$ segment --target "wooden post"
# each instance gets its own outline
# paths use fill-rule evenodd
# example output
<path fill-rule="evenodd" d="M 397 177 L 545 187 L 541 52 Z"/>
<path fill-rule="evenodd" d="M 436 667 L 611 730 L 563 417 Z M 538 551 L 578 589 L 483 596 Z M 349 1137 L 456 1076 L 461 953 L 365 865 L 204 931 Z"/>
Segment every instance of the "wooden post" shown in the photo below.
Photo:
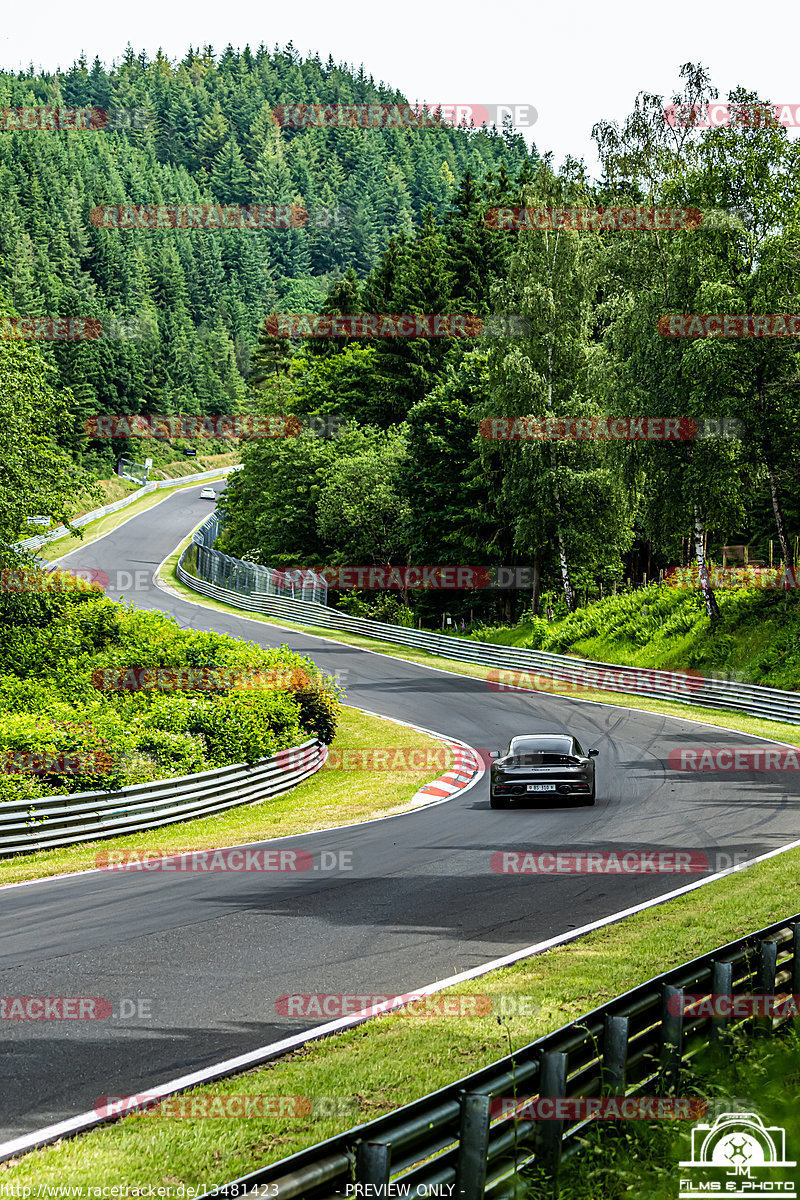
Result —
<path fill-rule="evenodd" d="M 771 539 L 769 542 L 769 565 L 771 569 L 773 566 L 773 542 Z"/>
<path fill-rule="evenodd" d="M 601 603 L 603 599 L 603 586 L 602 581 L 603 580 L 599 581 L 599 596 Z"/>
<path fill-rule="evenodd" d="M 646 589 L 647 585 L 647 573 L 645 572 L 643 576 L 643 585 Z"/>

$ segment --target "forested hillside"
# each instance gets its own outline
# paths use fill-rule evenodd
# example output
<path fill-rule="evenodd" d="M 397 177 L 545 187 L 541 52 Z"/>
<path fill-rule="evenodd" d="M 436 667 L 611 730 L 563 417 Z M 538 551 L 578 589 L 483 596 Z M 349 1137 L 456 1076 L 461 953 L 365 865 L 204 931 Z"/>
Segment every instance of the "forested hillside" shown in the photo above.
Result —
<path fill-rule="evenodd" d="M 800 512 L 797 499 L 799 342 L 782 316 L 763 318 L 772 335 L 740 336 L 664 336 L 689 327 L 684 314 L 791 314 L 800 312 L 800 146 L 777 121 L 764 118 L 759 97 L 739 89 L 730 99 L 745 116 L 719 128 L 669 125 L 662 96 L 642 96 L 622 126 L 600 121 L 594 130 L 605 178 L 595 185 L 578 162 L 524 164 L 515 176 L 478 183 L 466 175 L 446 215 L 428 214 L 409 241 L 392 246 L 365 282 L 352 275 L 332 289 L 325 309 L 339 313 L 487 312 L 515 314 L 528 322 L 520 335 L 469 340 L 313 338 L 289 359 L 278 346 L 261 345 L 265 363 L 272 351 L 274 404 L 305 414 L 339 413 L 351 426 L 331 443 L 305 435 L 287 444 L 254 443 L 246 449 L 244 472 L 228 488 L 226 545 L 271 566 L 471 564 L 530 567 L 527 587 L 506 591 L 398 593 L 371 611 L 413 621 L 500 613 L 507 621 L 554 589 L 572 612 L 586 595 L 694 562 L 693 588 L 712 625 L 720 619 L 707 561 L 720 563 L 723 550 L 788 569 L 785 585 L 793 594 Z M 546 227 L 531 219 L 516 233 L 488 217 L 497 204 L 554 212 L 570 209 L 628 212 L 628 227 L 587 223 Z M 702 67 L 684 67 L 683 111 L 707 102 L 715 92 Z M 622 429 L 622 434 L 573 435 L 578 420 L 584 430 Z M 548 419 L 563 431 L 543 436 Z"/>
<path fill-rule="evenodd" d="M 401 93 L 319 58 L 301 61 L 290 45 L 285 51 L 189 51 L 181 63 L 129 54 L 114 68 L 79 63 L 63 76 L 0 76 L 0 104 L 96 106 L 114 117 L 102 130 L 3 132 L 0 140 L 0 315 L 71 315 L 133 322 L 112 338 L 37 345 L 15 363 L 56 365 L 49 385 L 67 406 L 52 442 L 77 470 L 108 468 L 117 452 L 147 453 L 141 442 L 86 440 L 84 418 L 97 413 L 294 413 L 315 427 L 297 437 L 244 442 L 244 469 L 227 490 L 224 548 L 272 566 L 466 564 L 528 568 L 530 582 L 501 592 L 403 595 L 380 599 L 380 615 L 439 623 L 443 614 L 512 617 L 557 590 L 570 612 L 591 592 L 694 562 L 703 605 L 712 626 L 719 616 L 706 564 L 734 544 L 754 559 L 795 568 L 800 518 L 798 483 L 798 336 L 664 336 L 686 328 L 685 314 L 791 314 L 800 311 L 800 144 L 742 88 L 729 97 L 740 118 L 717 128 L 665 120 L 669 98 L 642 94 L 621 126 L 599 119 L 594 132 L 604 177 L 592 182 L 582 163 L 569 159 L 557 168 L 511 132 L 434 128 L 290 128 L 272 119 L 280 104 L 398 102 Z M 264 317 L 272 313 L 509 314 L 525 320 L 511 337 L 275 337 L 265 331 Z M 96 205 L 300 205 L 311 215 L 303 227 L 240 230 L 100 228 L 90 218 Z M 529 437 L 486 434 L 518 419 L 582 422 L 587 429 L 618 419 L 632 431 L 667 419 L 674 428 L 712 429 L 712 436 Z M 497 220 L 496 209 L 524 211 L 577 209 L 628 214 L 627 223 L 524 224 L 514 232 Z M 690 113 L 717 95 L 702 67 L 686 64 L 674 102 Z M 51 475 L 64 481 L 70 470 L 55 454 Z M 654 225 L 647 211 L 684 214 Z"/>
<path fill-rule="evenodd" d="M 41 353 L 57 364 L 59 385 L 71 388 L 75 429 L 71 449 L 78 455 L 87 449 L 80 433 L 84 417 L 99 412 L 231 412 L 245 406 L 252 348 L 270 312 L 317 311 L 330 285 L 350 267 L 362 278 L 377 264 L 393 237 L 409 234 L 427 208 L 443 218 L 465 171 L 479 178 L 504 170 L 513 173 L 530 157 L 524 141 L 510 132 L 469 132 L 444 125 L 427 129 L 283 129 L 271 118 L 274 105 L 295 102 L 396 102 L 404 97 L 363 73 L 315 58 L 302 60 L 290 45 L 284 51 L 189 51 L 180 63 L 127 52 L 116 67 L 79 62 L 63 75 L 0 73 L 0 108 L 44 105 L 101 108 L 111 116 L 98 130 L 0 132 L 0 316 L 93 316 L 109 327 L 115 318 L 118 337 L 43 346 Z M 95 229 L 89 216 L 96 205 L 191 203 L 304 206 L 310 217 L 302 228 L 237 231 Z M 111 462 L 111 448 L 93 442 L 86 463 Z"/>

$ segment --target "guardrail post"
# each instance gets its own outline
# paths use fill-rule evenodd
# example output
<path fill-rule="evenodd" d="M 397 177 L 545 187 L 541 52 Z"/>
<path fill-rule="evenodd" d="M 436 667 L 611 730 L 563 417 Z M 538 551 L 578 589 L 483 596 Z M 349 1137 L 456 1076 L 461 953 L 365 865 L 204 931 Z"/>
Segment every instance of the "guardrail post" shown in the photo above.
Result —
<path fill-rule="evenodd" d="M 543 1120 L 540 1125 L 539 1134 L 539 1155 L 542 1168 L 552 1177 L 554 1196 L 559 1194 L 559 1176 L 562 1148 L 563 1120 Z M 552 1098 L 559 1099 L 565 1097 L 567 1056 L 564 1052 L 550 1051 L 542 1054 L 539 1093 L 539 1098 Z"/>
<path fill-rule="evenodd" d="M 665 984 L 662 993 L 662 1028 L 661 1051 L 661 1069 L 663 1082 L 667 1094 L 676 1094 L 679 1086 L 682 1052 L 684 1017 L 684 990 Z"/>
<path fill-rule="evenodd" d="M 357 1149 L 356 1172 L 356 1183 L 365 1184 L 384 1185 L 384 1195 L 386 1187 L 389 1183 L 390 1171 L 390 1154 L 391 1148 L 389 1144 L 378 1142 L 359 1142 Z"/>
<path fill-rule="evenodd" d="M 460 1103 L 461 1111 L 458 1156 L 456 1170 L 455 1195 L 462 1200 L 483 1200 L 486 1182 L 491 1098 L 488 1094 L 472 1093 L 462 1093 Z"/>
<path fill-rule="evenodd" d="M 712 964 L 711 985 L 712 1005 L 717 996 L 732 996 L 732 963 L 714 960 Z M 731 1022 L 730 1012 L 721 1012 L 720 1015 L 712 1015 L 711 1020 L 709 1040 L 712 1047 L 718 1051 L 721 1047 Z"/>
<path fill-rule="evenodd" d="M 602 1078 L 604 1089 L 608 1088 L 608 1094 L 621 1096 L 625 1094 L 629 1028 L 629 1017 L 607 1015 L 605 1019 L 604 1046 L 602 1066 Z"/>
<path fill-rule="evenodd" d="M 758 957 L 757 986 L 758 994 L 764 996 L 774 996 L 776 983 L 777 951 L 778 947 L 777 942 L 769 940 L 759 942 Z M 760 1033 L 771 1033 L 773 1028 L 773 1017 L 769 1015 L 759 1015 L 755 1022 L 755 1029 Z"/>

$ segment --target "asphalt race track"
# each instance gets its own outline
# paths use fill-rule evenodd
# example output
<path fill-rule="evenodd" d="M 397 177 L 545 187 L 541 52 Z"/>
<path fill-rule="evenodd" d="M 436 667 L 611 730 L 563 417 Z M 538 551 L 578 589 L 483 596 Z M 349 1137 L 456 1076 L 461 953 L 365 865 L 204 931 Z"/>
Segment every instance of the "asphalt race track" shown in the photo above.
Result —
<path fill-rule="evenodd" d="M 193 605 L 160 590 L 150 581 L 155 568 L 211 509 L 198 487 L 172 496 L 64 561 L 66 566 L 100 568 L 111 576 L 109 595 L 173 613 L 182 626 L 216 630 L 310 654 L 327 672 L 345 672 L 349 704 L 418 724 L 483 748 L 501 747 L 514 732 L 571 730 L 585 746 L 597 747 L 598 806 L 491 811 L 487 777 L 453 800 L 400 817 L 275 843 L 310 850 L 317 868 L 321 851 L 351 851 L 352 869 L 288 873 L 86 874 L 0 890 L 0 996 L 107 997 L 116 1015 L 104 1020 L 5 1020 L 0 1075 L 0 1142 L 90 1109 L 99 1096 L 131 1094 L 320 1023 L 320 1018 L 281 1017 L 275 1001 L 285 993 L 394 994 L 422 986 L 663 893 L 700 876 L 665 874 L 539 875 L 497 874 L 489 864 L 496 850 L 706 851 L 750 858 L 798 837 L 798 773 L 680 772 L 667 767 L 669 751 L 681 746 L 753 745 L 743 736 L 678 719 L 547 695 L 491 692 L 485 683 Z"/>

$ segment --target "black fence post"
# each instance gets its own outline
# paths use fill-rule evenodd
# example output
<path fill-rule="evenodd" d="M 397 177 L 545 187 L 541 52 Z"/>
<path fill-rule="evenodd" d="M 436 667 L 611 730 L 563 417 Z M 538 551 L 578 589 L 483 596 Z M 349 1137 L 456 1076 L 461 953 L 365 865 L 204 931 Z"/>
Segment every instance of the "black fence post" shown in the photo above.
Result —
<path fill-rule="evenodd" d="M 359 1142 L 357 1149 L 356 1176 L 356 1184 L 367 1184 L 388 1185 L 390 1176 L 390 1145 L 378 1142 Z"/>
<path fill-rule="evenodd" d="M 487 1094 L 473 1093 L 462 1093 L 460 1102 L 461 1112 L 458 1156 L 456 1170 L 455 1195 L 461 1200 L 483 1200 L 486 1180 L 489 1136 L 491 1097 Z"/>
<path fill-rule="evenodd" d="M 776 983 L 777 953 L 778 947 L 777 942 L 769 940 L 759 942 L 758 961 L 757 986 L 758 994 L 762 996 L 774 996 Z M 760 1014 L 756 1017 L 755 1028 L 759 1033 L 768 1034 L 772 1032 L 773 1026 L 773 1018 L 771 1014 Z"/>
<path fill-rule="evenodd" d="M 607 1015 L 605 1019 L 604 1046 L 602 1066 L 603 1087 L 607 1094 L 621 1096 L 625 1094 L 629 1028 L 629 1019 L 624 1016 L 615 1016 Z"/>
<path fill-rule="evenodd" d="M 542 1120 L 539 1131 L 539 1153 L 541 1165 L 553 1180 L 553 1192 L 556 1197 L 559 1193 L 559 1178 L 562 1149 L 563 1120 Z M 564 1097 L 566 1088 L 567 1055 L 563 1052 L 551 1051 L 542 1053 L 539 1098 L 560 1099 Z"/>
<path fill-rule="evenodd" d="M 724 1011 L 727 1006 L 722 1005 L 718 1015 L 713 1015 L 716 1010 L 717 1004 L 716 996 L 732 996 L 732 964 L 729 962 L 713 961 L 711 978 L 712 1012 L 709 1041 L 712 1049 L 718 1052 L 722 1046 L 731 1022 L 731 1016 L 730 1011 Z"/>
<path fill-rule="evenodd" d="M 662 993 L 662 1028 L 661 1051 L 661 1073 L 667 1095 L 676 1095 L 679 1086 L 682 1052 L 684 1017 L 684 990 L 665 984 Z"/>

